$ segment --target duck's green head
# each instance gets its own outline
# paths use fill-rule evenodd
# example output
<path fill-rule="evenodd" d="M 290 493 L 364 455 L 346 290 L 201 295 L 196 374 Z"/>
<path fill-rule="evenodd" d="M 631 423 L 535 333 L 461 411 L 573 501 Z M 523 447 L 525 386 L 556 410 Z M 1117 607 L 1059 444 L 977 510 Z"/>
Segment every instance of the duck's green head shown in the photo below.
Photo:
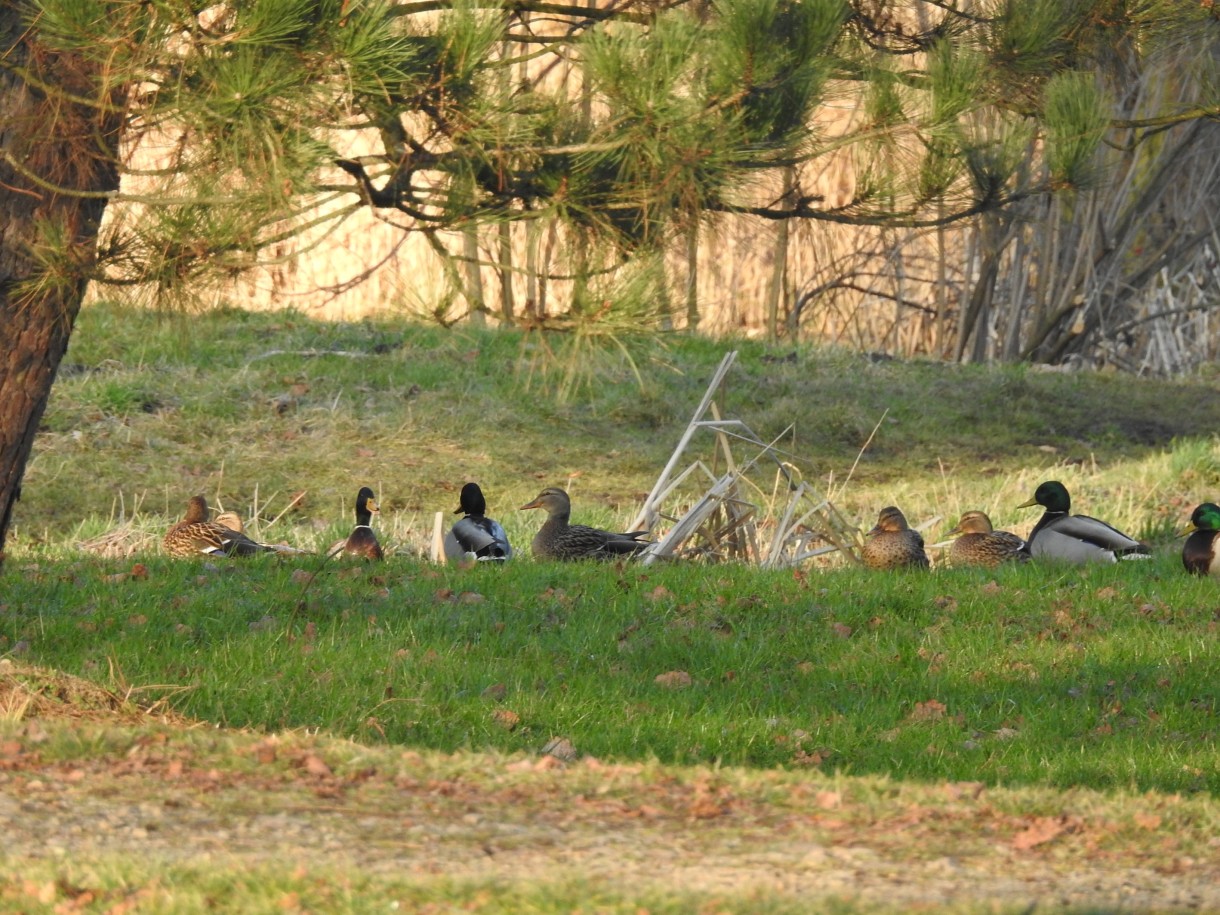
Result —
<path fill-rule="evenodd" d="M 1039 485 L 1031 499 L 1017 507 L 1030 507 L 1036 504 L 1044 507 L 1047 511 L 1066 513 L 1070 511 L 1070 495 L 1062 483 L 1058 481 L 1046 481 Z"/>
<path fill-rule="evenodd" d="M 477 483 L 469 482 L 463 486 L 460 495 L 460 501 L 459 508 L 453 513 L 467 515 L 484 516 L 487 510 L 485 497 Z"/>
<path fill-rule="evenodd" d="M 1193 512 L 1189 524 L 1183 533 L 1189 533 L 1195 530 L 1199 530 L 1213 532 L 1220 531 L 1220 507 L 1213 503 L 1203 503 L 1196 507 Z"/>

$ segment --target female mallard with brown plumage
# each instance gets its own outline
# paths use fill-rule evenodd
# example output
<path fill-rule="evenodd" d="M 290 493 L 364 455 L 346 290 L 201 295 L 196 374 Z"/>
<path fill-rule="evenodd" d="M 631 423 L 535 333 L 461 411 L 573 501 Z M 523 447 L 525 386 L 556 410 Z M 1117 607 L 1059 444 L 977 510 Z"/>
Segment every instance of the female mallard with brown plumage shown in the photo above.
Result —
<path fill-rule="evenodd" d="M 238 533 L 245 533 L 244 523 L 240 515 L 234 511 L 225 511 L 216 515 L 213 520 L 220 525 Z"/>
<path fill-rule="evenodd" d="M 865 534 L 862 556 L 865 565 L 872 569 L 928 568 L 930 564 L 924 549 L 924 542 L 921 535 L 910 528 L 904 515 L 897 507 L 887 506 L 880 511 L 876 525 Z"/>
<path fill-rule="evenodd" d="M 372 489 L 366 486 L 359 489 L 355 505 L 355 515 L 356 525 L 348 537 L 333 544 L 328 553 L 328 558 L 338 556 L 371 560 L 383 560 L 384 553 L 376 534 L 371 526 L 372 516 L 380 512 Z"/>
<path fill-rule="evenodd" d="M 1015 534 L 1005 531 L 994 531 L 990 518 L 982 511 L 968 511 L 962 515 L 958 523 L 946 536 L 958 536 L 949 550 L 948 559 L 953 566 L 973 566 L 994 567 L 1009 561 L 1025 562 L 1031 558 L 1024 540 Z"/>
<path fill-rule="evenodd" d="M 257 553 L 274 551 L 272 547 L 253 541 L 242 532 L 208 519 L 209 511 L 206 500 L 201 494 L 190 498 L 184 518 L 169 528 L 162 541 L 165 552 L 178 558 L 190 558 L 202 556 L 249 556 Z"/>
<path fill-rule="evenodd" d="M 609 559 L 636 554 L 648 548 L 649 542 L 639 539 L 647 536 L 647 531 L 615 533 L 583 525 L 570 525 L 571 503 L 568 494 L 562 489 L 546 488 L 532 501 L 522 506 L 521 510 L 541 508 L 547 511 L 549 517 L 532 541 L 532 548 L 535 558 L 556 560 Z"/>
<path fill-rule="evenodd" d="M 1113 563 L 1120 559 L 1147 558 L 1148 547 L 1102 521 L 1088 516 L 1070 514 L 1071 496 L 1060 481 L 1047 481 L 1038 486 L 1033 497 L 1018 507 L 1044 506 L 1045 511 L 1028 537 L 1028 549 L 1033 557 L 1079 564 L 1094 562 Z"/>
<path fill-rule="evenodd" d="M 1216 547 L 1220 539 L 1220 507 L 1213 503 L 1202 503 L 1194 509 L 1189 523 L 1181 533 L 1189 535 L 1183 546 L 1182 559 L 1185 569 L 1192 574 L 1220 577 L 1220 556 Z"/>

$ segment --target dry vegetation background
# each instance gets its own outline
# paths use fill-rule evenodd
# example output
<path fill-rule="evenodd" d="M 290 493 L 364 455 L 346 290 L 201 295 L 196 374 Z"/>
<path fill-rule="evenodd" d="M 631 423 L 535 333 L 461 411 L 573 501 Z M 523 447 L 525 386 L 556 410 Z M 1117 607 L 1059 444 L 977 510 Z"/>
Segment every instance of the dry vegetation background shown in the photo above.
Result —
<path fill-rule="evenodd" d="M 1217 242 L 1212 218 L 1220 199 L 1220 124 L 1186 122 L 1135 145 L 1135 131 L 1113 128 L 1099 157 L 1096 186 L 1079 194 L 1028 199 L 1016 207 L 935 228 L 906 229 L 798 219 L 780 222 L 751 217 L 706 213 L 696 233 L 672 238 L 665 259 L 669 300 L 656 305 L 666 316 L 658 326 L 699 329 L 703 333 L 788 336 L 903 356 L 924 355 L 958 361 L 1019 360 L 1101 366 L 1166 376 L 1191 371 L 1216 358 Z M 556 219 L 438 234 L 432 239 L 372 207 L 354 207 L 351 193 L 318 201 L 319 210 L 345 214 L 266 252 L 259 267 L 214 289 L 213 300 L 253 309 L 295 307 L 318 319 L 349 320 L 385 313 L 413 313 L 443 322 L 517 320 L 567 314 L 572 297 L 569 239 Z M 851 139 L 866 128 L 862 87 L 831 82 L 813 128 L 816 153 L 789 174 L 762 173 L 738 197 L 746 205 L 780 206 L 791 190 L 820 197 L 827 212 L 848 205 L 876 153 Z M 1128 70 L 1123 84 L 1110 86 L 1116 122 L 1205 103 L 1203 81 L 1196 76 L 1212 51 L 1185 47 L 1175 64 Z M 518 78 L 540 78 L 547 89 L 579 97 L 580 70 L 561 46 L 548 57 L 521 65 Z M 179 140 L 154 132 L 127 151 L 133 175 L 151 175 Z M 343 156 L 377 154 L 376 133 L 353 130 L 327 138 Z M 893 138 L 894 167 L 915 170 L 922 141 L 914 130 Z M 894 7 L 918 26 L 941 13 L 924 2 Z M 118 203 L 107 214 L 112 221 L 139 219 L 141 204 Z M 157 178 L 128 176 L 123 190 L 143 194 Z M 1046 167 L 1035 143 L 1026 162 L 1031 175 Z M 974 129 L 1000 128 L 984 110 L 974 115 Z M 339 186 L 347 180 L 337 168 L 321 180 Z"/>

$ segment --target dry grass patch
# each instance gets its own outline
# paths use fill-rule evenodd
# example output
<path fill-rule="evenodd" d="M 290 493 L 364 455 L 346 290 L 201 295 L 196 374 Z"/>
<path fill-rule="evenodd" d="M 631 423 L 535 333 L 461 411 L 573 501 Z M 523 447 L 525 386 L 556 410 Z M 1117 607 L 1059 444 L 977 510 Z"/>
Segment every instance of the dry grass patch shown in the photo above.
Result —
<path fill-rule="evenodd" d="M 143 704 L 133 688 L 117 692 L 85 679 L 47 668 L 24 664 L 8 658 L 0 659 L 0 725 L 37 720 L 41 722 L 66 721 L 77 723 L 137 725 L 155 722 L 184 726 L 191 720 L 172 711 L 165 697 Z"/>

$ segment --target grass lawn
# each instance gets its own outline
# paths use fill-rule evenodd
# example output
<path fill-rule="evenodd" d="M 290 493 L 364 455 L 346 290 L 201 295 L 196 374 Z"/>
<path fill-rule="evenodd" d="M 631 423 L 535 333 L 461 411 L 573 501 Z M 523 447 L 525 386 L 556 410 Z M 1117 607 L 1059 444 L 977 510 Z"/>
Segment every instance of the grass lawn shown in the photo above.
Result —
<path fill-rule="evenodd" d="M 166 699 L 178 712 L 233 728 L 321 730 L 358 739 L 440 749 L 536 752 L 556 736 L 601 759 L 746 766 L 800 766 L 835 772 L 918 779 L 1218 793 L 1215 626 L 1214 582 L 1187 579 L 1170 559 L 1055 574 L 1029 566 L 984 576 L 968 570 L 885 576 L 849 569 L 802 576 L 742 568 L 565 566 L 519 562 L 503 568 L 434 569 L 415 559 L 376 569 L 331 567 L 312 577 L 317 560 L 271 560 L 218 569 L 161 559 L 146 562 L 147 578 L 123 577 L 131 562 L 80 560 L 9 572 L 0 620 L 4 650 L 38 664 L 139 689 L 143 699 Z"/>

